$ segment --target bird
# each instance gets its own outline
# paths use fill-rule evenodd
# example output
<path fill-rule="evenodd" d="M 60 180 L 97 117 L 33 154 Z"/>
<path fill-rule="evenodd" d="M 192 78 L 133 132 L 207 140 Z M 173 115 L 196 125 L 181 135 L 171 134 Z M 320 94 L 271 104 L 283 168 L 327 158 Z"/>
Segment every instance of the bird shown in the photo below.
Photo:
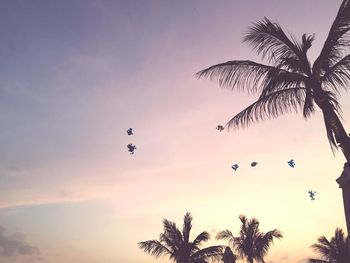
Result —
<path fill-rule="evenodd" d="M 295 164 L 294 160 L 292 159 L 287 162 L 290 167 L 294 168 Z"/>
<path fill-rule="evenodd" d="M 236 171 L 239 167 L 238 164 L 234 164 L 234 166 L 233 164 L 231 168 Z"/>
<path fill-rule="evenodd" d="M 219 125 L 215 128 L 221 132 L 223 129 L 224 131 L 224 127 L 221 125 Z"/>
<path fill-rule="evenodd" d="M 309 190 L 311 191 L 308 192 L 311 199 L 311 200 L 315 200 L 315 197 L 316 191 Z"/>
<path fill-rule="evenodd" d="M 132 144 L 129 144 L 127 145 L 128 151 L 131 152 L 129 153 L 133 155 L 136 148 L 136 146 Z"/>
<path fill-rule="evenodd" d="M 133 135 L 133 131 L 132 128 L 129 128 L 127 131 L 127 134 L 130 135 L 128 136 Z"/>
<path fill-rule="evenodd" d="M 259 162 L 255 162 L 255 161 L 251 163 L 251 167 L 255 167 L 258 163 Z"/>

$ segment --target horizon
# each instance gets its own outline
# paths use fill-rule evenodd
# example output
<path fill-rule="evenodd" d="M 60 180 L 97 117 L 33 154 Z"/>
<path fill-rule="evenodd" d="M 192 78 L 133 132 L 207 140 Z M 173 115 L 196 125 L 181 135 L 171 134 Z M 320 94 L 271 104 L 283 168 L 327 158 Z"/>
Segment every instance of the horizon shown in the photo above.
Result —
<path fill-rule="evenodd" d="M 1 149 L 0 221 L 0 263 L 44 262 L 133 263 L 172 262 L 165 258 L 157 259 L 138 249 L 137 242 L 159 238 L 164 217 L 182 227 L 183 216 L 190 211 L 193 217 L 192 239 L 202 231 L 208 231 L 212 237 L 203 247 L 224 242 L 214 238 L 218 231 L 228 229 L 238 235 L 239 215 L 258 218 L 262 232 L 278 228 L 285 236 L 275 241 L 266 258 L 266 263 L 306 263 L 309 257 L 317 257 L 310 247 L 321 234 L 331 239 L 337 226 L 346 229 L 341 189 L 335 181 L 341 174 L 345 160 L 340 151 L 333 155 L 328 142 L 323 118 L 319 109 L 306 121 L 300 112 L 253 124 L 243 129 L 219 132 L 216 127 L 224 124 L 253 101 L 255 96 L 223 88 L 207 79 L 197 79 L 194 74 L 211 65 L 236 59 L 262 60 L 242 38 L 248 27 L 265 17 L 278 22 L 286 32 L 300 40 L 303 33 L 315 33 L 316 39 L 308 53 L 311 62 L 318 56 L 342 1 L 315 0 L 287 2 L 272 0 L 265 1 L 223 0 L 218 3 L 209 0 L 173 1 L 152 0 L 84 1 L 37 1 L 5 0 L 0 3 L 0 25 L 3 38 L 0 43 L 1 89 L 0 118 L 2 126 L 0 134 Z M 350 93 L 342 90 L 340 98 L 344 128 L 350 132 Z M 135 154 L 130 155 L 126 146 L 130 143 L 136 145 Z M 310 200 L 309 190 L 316 191 L 315 200 Z M 293 158 L 296 164 L 293 169 L 287 162 Z M 240 165 L 236 172 L 230 167 L 235 163 Z M 127 134 L 128 128 L 133 128 L 133 136 Z M 249 164 L 259 162 L 254 168 Z"/>

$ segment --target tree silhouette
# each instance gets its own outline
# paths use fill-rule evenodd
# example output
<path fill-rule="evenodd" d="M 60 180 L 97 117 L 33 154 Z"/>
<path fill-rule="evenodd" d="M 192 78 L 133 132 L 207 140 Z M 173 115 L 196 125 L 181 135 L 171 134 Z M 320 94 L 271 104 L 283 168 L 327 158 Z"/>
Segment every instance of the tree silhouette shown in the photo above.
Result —
<path fill-rule="evenodd" d="M 256 121 L 273 118 L 285 113 L 302 110 L 303 116 L 307 119 L 315 112 L 315 104 L 322 110 L 328 139 L 333 150 L 341 147 L 347 161 L 350 161 L 350 140 L 340 120 L 341 106 L 338 101 L 338 96 L 341 89 L 347 90 L 350 83 L 350 55 L 347 48 L 350 42 L 350 0 L 343 0 L 320 54 L 312 66 L 306 54 L 314 39 L 314 35 L 303 34 L 300 41 L 286 35 L 278 23 L 272 22 L 267 18 L 262 19 L 251 26 L 242 40 L 248 44 L 267 61 L 267 65 L 248 60 L 235 60 L 211 66 L 197 73 L 198 78 L 204 77 L 218 82 L 221 87 L 240 90 L 259 95 L 258 100 L 237 114 L 226 124 L 224 128 L 237 127 L 245 127 Z"/>
<path fill-rule="evenodd" d="M 223 254 L 222 261 L 225 263 L 235 263 L 237 258 L 236 255 L 234 255 L 231 249 L 229 248 L 231 247 L 226 247 L 224 252 Z"/>
<path fill-rule="evenodd" d="M 229 244 L 233 247 L 238 254 L 240 258 L 245 258 L 249 263 L 253 263 L 254 261 L 264 263 L 264 258 L 267 254 L 270 247 L 273 242 L 274 238 L 281 239 L 283 236 L 281 232 L 277 229 L 272 230 L 265 233 L 260 231 L 259 226 L 259 222 L 256 218 L 248 219 L 243 215 L 239 216 L 241 223 L 242 223 L 240 229 L 239 236 L 235 237 L 230 230 L 225 230 L 218 233 L 216 237 L 218 239 L 228 240 Z"/>
<path fill-rule="evenodd" d="M 222 257 L 223 246 L 212 246 L 202 249 L 199 248 L 203 242 L 207 241 L 210 237 L 209 233 L 205 231 L 201 233 L 190 243 L 190 233 L 192 226 L 192 222 L 193 218 L 189 212 L 187 212 L 184 217 L 183 228 L 181 232 L 174 223 L 164 218 L 163 223 L 164 230 L 160 235 L 159 240 L 155 239 L 141 242 L 138 243 L 140 249 L 144 250 L 147 253 L 157 258 L 161 256 L 167 256 L 176 263 L 207 263 L 209 259 L 215 259 L 220 260 Z"/>
<path fill-rule="evenodd" d="M 321 259 L 309 259 L 309 263 L 346 263 L 350 262 L 348 247 L 348 243 L 347 239 L 344 234 L 343 230 L 339 228 L 335 229 L 335 234 L 330 241 L 324 236 L 319 237 L 316 243 L 310 247 L 321 256 Z"/>

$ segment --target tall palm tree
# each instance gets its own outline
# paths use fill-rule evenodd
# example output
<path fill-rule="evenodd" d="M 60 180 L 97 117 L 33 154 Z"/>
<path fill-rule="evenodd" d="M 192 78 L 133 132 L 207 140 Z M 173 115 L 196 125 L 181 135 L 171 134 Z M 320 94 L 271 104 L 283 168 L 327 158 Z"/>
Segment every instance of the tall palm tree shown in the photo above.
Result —
<path fill-rule="evenodd" d="M 347 48 L 350 42 L 350 0 L 343 0 L 320 54 L 312 65 L 306 55 L 314 40 L 314 35 L 303 34 L 300 41 L 285 34 L 280 25 L 265 18 L 253 24 L 248 30 L 243 39 L 267 61 L 267 65 L 248 60 L 235 60 L 211 66 L 195 74 L 199 78 L 205 77 L 218 82 L 221 87 L 241 90 L 260 95 L 258 100 L 240 112 L 227 122 L 224 128 L 237 127 L 245 127 L 254 122 L 278 116 L 285 113 L 302 110 L 303 116 L 307 119 L 315 112 L 315 104 L 322 110 L 328 139 L 333 150 L 340 147 L 349 163 L 350 161 L 350 140 L 342 124 L 340 115 L 341 107 L 337 99 L 340 89 L 347 89 L 350 82 L 350 55 Z"/>
<path fill-rule="evenodd" d="M 336 17 L 331 27 L 322 50 L 312 65 L 306 55 L 314 40 L 314 35 L 303 34 L 301 40 L 286 35 L 279 24 L 265 18 L 253 24 L 244 36 L 243 41 L 248 43 L 262 58 L 267 60 L 266 65 L 249 60 L 235 60 L 211 66 L 195 74 L 199 78 L 208 78 L 218 82 L 221 87 L 246 91 L 258 95 L 258 100 L 240 112 L 228 121 L 224 128 L 246 127 L 257 121 L 275 117 L 287 113 L 301 110 L 305 119 L 309 118 L 314 113 L 316 105 L 322 111 L 327 137 L 333 152 L 337 149 L 341 149 L 347 161 L 341 176 L 336 180 L 342 189 L 346 220 L 348 233 L 350 233 L 350 139 L 341 123 L 341 106 L 338 101 L 339 92 L 343 89 L 347 90 L 350 83 L 350 54 L 349 50 L 350 42 L 350 0 L 343 0 Z"/>
<path fill-rule="evenodd" d="M 187 212 L 184 217 L 183 228 L 181 232 L 174 223 L 164 218 L 163 223 L 164 230 L 160 235 L 159 240 L 155 239 L 141 242 L 138 243 L 140 249 L 144 250 L 147 253 L 157 258 L 161 256 L 167 256 L 176 263 L 207 263 L 209 259 L 215 259 L 220 260 L 222 257 L 223 246 L 213 246 L 202 249 L 199 248 L 203 242 L 207 241 L 210 237 L 209 233 L 205 231 L 201 233 L 190 243 L 190 231 L 192 227 L 192 222 L 193 218 L 189 212 Z"/>
<path fill-rule="evenodd" d="M 319 237 L 316 243 L 311 246 L 314 251 L 320 254 L 321 259 L 309 259 L 309 263 L 346 263 L 350 262 L 348 247 L 348 243 L 347 239 L 344 234 L 343 230 L 339 228 L 336 228 L 334 237 L 332 237 L 330 241 L 324 236 Z"/>
<path fill-rule="evenodd" d="M 239 216 L 239 218 L 242 224 L 240 228 L 239 236 L 235 237 L 230 230 L 225 230 L 218 233 L 216 237 L 217 239 L 221 239 L 228 240 L 229 244 L 233 247 L 238 254 L 241 259 L 245 258 L 248 263 L 258 262 L 265 263 L 264 258 L 267 254 L 270 247 L 273 242 L 274 238 L 281 239 L 283 236 L 281 232 L 277 229 L 271 230 L 266 233 L 262 232 L 259 228 L 259 222 L 256 218 L 248 219 L 243 215 Z"/>

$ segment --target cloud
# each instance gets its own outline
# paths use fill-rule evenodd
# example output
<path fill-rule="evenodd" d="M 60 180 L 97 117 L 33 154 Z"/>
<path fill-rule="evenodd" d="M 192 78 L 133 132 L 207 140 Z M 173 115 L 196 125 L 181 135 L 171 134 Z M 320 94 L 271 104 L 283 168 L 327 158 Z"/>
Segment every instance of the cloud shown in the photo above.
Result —
<path fill-rule="evenodd" d="M 10 257 L 18 255 L 21 255 L 36 256 L 40 254 L 40 252 L 39 248 L 30 244 L 24 240 L 24 236 L 22 235 L 10 236 L 6 236 L 5 233 L 5 228 L 1 226 L 0 227 L 0 257 Z"/>

